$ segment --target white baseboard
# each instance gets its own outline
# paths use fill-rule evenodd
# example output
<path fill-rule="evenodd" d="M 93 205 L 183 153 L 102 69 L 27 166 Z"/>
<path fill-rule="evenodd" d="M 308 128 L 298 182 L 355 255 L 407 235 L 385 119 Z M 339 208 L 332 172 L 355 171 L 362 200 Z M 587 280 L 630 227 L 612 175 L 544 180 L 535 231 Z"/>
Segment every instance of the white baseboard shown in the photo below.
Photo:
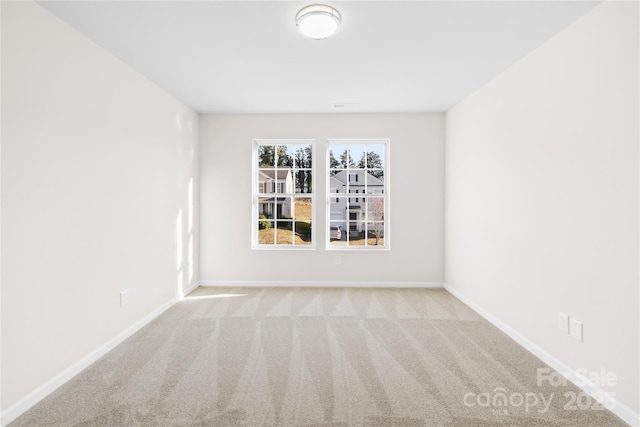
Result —
<path fill-rule="evenodd" d="M 444 287 L 447 291 L 460 300 L 523 347 L 540 359 L 556 371 L 562 374 L 570 381 L 578 387 L 596 399 L 599 397 L 606 396 L 605 391 L 587 378 L 558 359 L 537 345 L 502 321 L 446 283 L 444 283 Z M 609 410 L 631 426 L 640 427 L 640 414 L 613 398 L 608 402 L 601 402 L 611 409 Z"/>
<path fill-rule="evenodd" d="M 327 288 L 345 287 L 346 288 L 444 288 L 444 283 L 440 282 L 363 282 L 341 281 L 248 281 L 226 280 L 205 280 L 197 283 L 201 286 L 218 287 L 304 287 Z"/>
<path fill-rule="evenodd" d="M 200 282 L 196 282 L 187 287 L 188 288 L 183 289 L 183 293 L 180 299 L 188 295 L 200 286 Z"/>
<path fill-rule="evenodd" d="M 47 396 L 103 356 L 108 352 L 124 341 L 175 304 L 177 300 L 172 298 L 138 321 L 101 346 L 67 368 L 8 408 L 0 414 L 0 425 L 3 427 L 13 421 Z"/>

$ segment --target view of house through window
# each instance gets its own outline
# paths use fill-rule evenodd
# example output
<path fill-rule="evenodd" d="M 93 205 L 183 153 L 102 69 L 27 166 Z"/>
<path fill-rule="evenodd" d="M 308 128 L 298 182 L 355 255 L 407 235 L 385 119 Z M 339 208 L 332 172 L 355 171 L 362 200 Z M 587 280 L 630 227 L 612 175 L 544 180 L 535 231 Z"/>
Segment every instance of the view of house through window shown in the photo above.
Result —
<path fill-rule="evenodd" d="M 328 187 L 328 248 L 334 248 L 388 249 L 388 166 L 388 140 L 330 140 L 327 149 Z"/>
<path fill-rule="evenodd" d="M 254 145 L 254 162 L 253 242 L 253 248 L 302 247 L 313 248 L 313 206 L 314 200 L 313 177 L 313 143 L 309 140 L 285 140 L 281 141 L 267 140 L 255 140 Z"/>

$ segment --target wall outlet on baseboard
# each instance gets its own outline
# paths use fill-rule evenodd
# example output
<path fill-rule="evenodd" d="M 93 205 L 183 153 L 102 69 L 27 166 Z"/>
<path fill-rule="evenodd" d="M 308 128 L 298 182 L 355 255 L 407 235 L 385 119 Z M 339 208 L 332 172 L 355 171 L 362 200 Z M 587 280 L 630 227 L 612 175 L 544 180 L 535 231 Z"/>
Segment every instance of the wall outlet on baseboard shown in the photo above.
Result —
<path fill-rule="evenodd" d="M 120 292 L 120 306 L 121 308 L 127 305 L 129 301 L 128 291 L 126 290 Z"/>
<path fill-rule="evenodd" d="M 568 315 L 564 313 L 558 312 L 557 319 L 558 330 L 559 329 L 568 334 L 569 332 L 569 317 Z"/>

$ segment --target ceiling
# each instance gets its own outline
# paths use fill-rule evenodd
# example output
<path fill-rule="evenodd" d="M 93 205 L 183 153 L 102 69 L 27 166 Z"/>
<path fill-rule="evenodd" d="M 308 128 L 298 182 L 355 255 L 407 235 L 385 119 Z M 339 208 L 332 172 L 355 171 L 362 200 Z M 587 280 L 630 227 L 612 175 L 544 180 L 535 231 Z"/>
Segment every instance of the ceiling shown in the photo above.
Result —
<path fill-rule="evenodd" d="M 340 33 L 326 40 L 308 40 L 297 32 L 294 20 L 296 11 L 313 2 L 279 1 L 39 1 L 41 5 L 195 110 L 202 113 L 421 112 L 446 111 L 599 3 L 582 1 L 334 1 L 329 3 L 340 11 L 343 21 Z"/>

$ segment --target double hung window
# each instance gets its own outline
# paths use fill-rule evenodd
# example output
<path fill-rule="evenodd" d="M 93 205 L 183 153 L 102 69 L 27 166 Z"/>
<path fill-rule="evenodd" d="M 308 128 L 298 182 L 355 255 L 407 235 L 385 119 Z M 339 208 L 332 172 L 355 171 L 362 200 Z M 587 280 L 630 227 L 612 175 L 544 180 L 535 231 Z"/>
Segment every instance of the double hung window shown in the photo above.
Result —
<path fill-rule="evenodd" d="M 329 140 L 327 147 L 327 249 L 389 249 L 389 180 L 388 173 L 389 151 L 389 140 Z"/>
<path fill-rule="evenodd" d="M 344 249 L 383 250 L 389 248 L 389 139 L 331 139 L 326 142 L 326 222 L 322 223 L 326 231 L 326 249 Z M 315 249 L 315 144 L 313 140 L 253 140 L 252 229 L 252 248 L 257 249 Z"/>
<path fill-rule="evenodd" d="M 314 164 L 314 144 L 312 140 L 254 140 L 253 155 L 253 219 L 252 248 L 257 249 L 314 248 Z"/>

